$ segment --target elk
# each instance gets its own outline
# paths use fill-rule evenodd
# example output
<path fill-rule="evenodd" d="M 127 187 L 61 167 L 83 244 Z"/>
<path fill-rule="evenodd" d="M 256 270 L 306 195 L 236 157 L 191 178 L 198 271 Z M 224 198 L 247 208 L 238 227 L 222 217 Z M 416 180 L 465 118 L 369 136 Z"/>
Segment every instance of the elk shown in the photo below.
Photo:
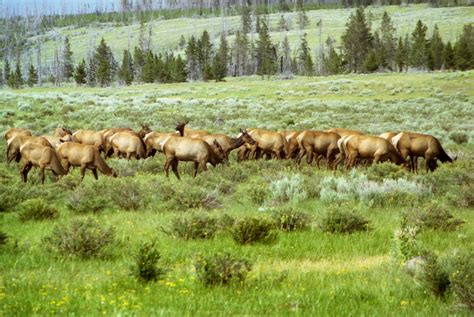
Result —
<path fill-rule="evenodd" d="M 18 135 L 9 139 L 7 143 L 7 152 L 6 150 L 7 164 L 9 164 L 14 158 L 16 162 L 19 162 L 21 158 L 21 152 L 20 150 L 22 145 L 24 145 L 28 143 L 32 143 L 42 145 L 47 147 L 51 147 L 51 145 L 47 139 L 43 137 L 29 136 L 22 135 Z"/>
<path fill-rule="evenodd" d="M 32 136 L 32 135 L 31 131 L 25 129 L 19 128 L 10 128 L 4 133 L 4 137 L 7 142 L 12 138 L 16 136 Z"/>
<path fill-rule="evenodd" d="M 125 154 L 127 161 L 133 156 L 137 159 L 146 159 L 146 148 L 145 144 L 142 139 L 137 133 L 128 131 L 122 131 L 114 134 L 110 139 L 110 144 L 113 149 L 114 154 L 118 157 L 120 157 L 120 154 Z"/>
<path fill-rule="evenodd" d="M 101 132 L 90 130 L 78 130 L 72 135 L 75 140 L 79 143 L 92 145 L 96 147 L 99 151 L 100 152 L 104 152 L 105 150 L 104 138 Z"/>
<path fill-rule="evenodd" d="M 27 183 L 27 176 L 29 172 L 33 166 L 40 168 L 40 179 L 42 184 L 44 184 L 45 175 L 43 170 L 48 169 L 52 171 L 54 175 L 60 175 L 58 176 L 66 175 L 67 171 L 61 166 L 59 159 L 55 150 L 49 146 L 46 146 L 29 142 L 21 146 L 20 151 L 23 165 L 20 171 L 20 175 L 23 182 Z"/>
<path fill-rule="evenodd" d="M 313 160 L 313 155 L 316 154 L 316 159 L 317 167 L 320 168 L 319 162 L 323 156 L 327 159 L 328 167 L 337 168 L 337 164 L 333 164 L 337 154 L 339 153 L 339 150 L 337 142 L 341 137 L 337 133 L 320 131 L 304 131 L 298 135 L 297 139 L 299 147 L 299 153 L 296 159 L 297 163 L 300 163 L 302 158 L 307 154 L 307 163 L 311 164 Z"/>
<path fill-rule="evenodd" d="M 235 138 L 230 137 L 224 134 L 216 134 L 206 135 L 201 138 L 212 147 L 215 151 L 217 150 L 214 144 L 214 141 L 218 143 L 224 152 L 227 160 L 231 151 L 238 148 L 244 144 L 248 144 L 253 145 L 256 143 L 252 137 L 248 133 L 244 128 L 244 130 L 240 129 L 239 135 Z"/>

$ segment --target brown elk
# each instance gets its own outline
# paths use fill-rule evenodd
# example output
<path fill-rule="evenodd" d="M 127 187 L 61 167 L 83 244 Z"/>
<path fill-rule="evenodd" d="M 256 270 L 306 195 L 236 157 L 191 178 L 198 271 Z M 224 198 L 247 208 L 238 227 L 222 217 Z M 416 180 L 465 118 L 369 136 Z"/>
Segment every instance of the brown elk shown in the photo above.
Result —
<path fill-rule="evenodd" d="M 52 171 L 54 175 L 66 175 L 67 171 L 61 166 L 59 159 L 55 150 L 49 146 L 44 146 L 39 144 L 31 143 L 27 143 L 22 145 L 20 149 L 23 165 L 20 171 L 20 174 L 23 182 L 27 183 L 27 176 L 29 172 L 33 166 L 40 168 L 40 179 L 42 184 L 44 184 L 45 175 L 43 170 L 48 169 Z"/>
<path fill-rule="evenodd" d="M 105 151 L 105 147 L 104 140 L 102 133 L 97 131 L 89 130 L 79 130 L 75 132 L 74 132 L 72 136 L 79 143 L 92 145 L 94 146 L 101 152 Z"/>
<path fill-rule="evenodd" d="M 342 137 L 352 135 L 363 135 L 364 133 L 360 131 L 356 130 L 349 129 L 343 128 L 332 128 L 326 131 L 327 132 L 332 132 L 336 133 Z"/>
<path fill-rule="evenodd" d="M 379 135 L 379 137 L 381 137 L 389 141 L 390 142 L 392 142 L 393 137 L 394 137 L 399 133 L 397 132 L 386 132 Z"/>
<path fill-rule="evenodd" d="M 286 140 L 288 145 L 286 150 L 287 158 L 291 158 L 296 159 L 299 153 L 299 147 L 298 143 L 297 138 L 301 133 L 301 131 L 277 131 L 284 136 Z"/>
<path fill-rule="evenodd" d="M 59 127 L 55 129 L 53 136 L 61 138 L 67 136 L 67 135 L 71 135 L 72 137 L 73 132 L 70 130 L 63 127 Z"/>
<path fill-rule="evenodd" d="M 7 141 L 16 136 L 32 136 L 32 135 L 31 131 L 25 129 L 19 128 L 10 128 L 4 133 L 4 137 L 6 141 Z"/>
<path fill-rule="evenodd" d="M 199 130 L 185 129 L 185 125 L 186 125 L 190 122 L 188 121 L 187 121 L 183 123 L 178 123 L 175 129 L 177 130 L 175 131 L 180 131 L 184 137 L 194 138 L 198 138 L 199 139 L 206 135 L 207 135 L 211 134 L 207 131 L 203 130 Z"/>
<path fill-rule="evenodd" d="M 350 168 L 354 166 L 357 158 L 366 159 L 371 159 L 374 163 L 383 162 L 389 160 L 398 165 L 402 165 L 406 166 L 406 162 L 405 160 L 388 140 L 377 136 L 361 135 L 352 135 L 343 142 L 348 160 L 347 167 Z"/>
<path fill-rule="evenodd" d="M 48 140 L 46 138 L 33 136 L 18 135 L 9 139 L 7 143 L 7 152 L 6 150 L 7 164 L 9 164 L 14 158 L 16 162 L 19 162 L 21 158 L 21 153 L 20 149 L 22 145 L 24 145 L 28 143 L 32 143 L 42 145 L 48 147 L 52 147 Z"/>
<path fill-rule="evenodd" d="M 123 153 L 129 161 L 133 155 L 137 159 L 146 159 L 146 147 L 144 142 L 140 136 L 137 133 L 128 131 L 121 131 L 123 132 L 118 132 L 113 135 L 110 140 L 110 144 L 113 149 L 114 154 L 118 157 Z"/>
<path fill-rule="evenodd" d="M 296 160 L 299 164 L 302 158 L 307 154 L 307 163 L 311 164 L 313 160 L 313 155 L 316 155 L 316 159 L 317 167 L 320 168 L 319 162 L 323 157 L 327 159 L 328 168 L 337 168 L 337 164 L 333 164 L 337 154 L 339 153 L 339 150 L 337 142 L 341 137 L 337 133 L 320 131 L 304 131 L 298 135 L 297 139 L 299 147 L 299 153 Z"/>
<path fill-rule="evenodd" d="M 260 129 L 252 129 L 248 131 L 249 135 L 255 140 L 256 144 L 250 147 L 250 157 L 260 158 L 261 154 L 265 154 L 268 156 L 275 155 L 278 159 L 282 159 L 286 158 L 287 141 L 283 135 L 277 132 Z M 245 151 L 241 156 L 246 157 Z"/>
<path fill-rule="evenodd" d="M 253 145 L 256 143 L 253 138 L 249 135 L 247 131 L 241 129 L 239 135 L 235 138 L 230 137 L 224 134 L 216 134 L 206 135 L 201 138 L 210 145 L 215 152 L 217 150 L 214 144 L 214 141 L 218 143 L 224 152 L 227 160 L 231 151 L 238 148 L 244 144 L 248 144 Z"/>
<path fill-rule="evenodd" d="M 164 169 L 168 178 L 170 165 L 178 180 L 180 178 L 178 168 L 178 161 L 194 161 L 194 171 L 193 176 L 196 177 L 199 167 L 204 171 L 208 170 L 206 164 L 209 163 L 214 166 L 218 164 L 226 162 L 226 157 L 224 152 L 217 141 L 213 143 L 217 151 L 213 150 L 209 144 L 202 140 L 185 137 L 172 137 L 163 145 L 163 152 L 166 158 Z"/>
<path fill-rule="evenodd" d="M 96 147 L 92 145 L 73 143 L 63 143 L 58 147 L 57 152 L 59 158 L 66 171 L 69 171 L 70 166 L 76 166 L 80 167 L 81 178 L 83 179 L 85 175 L 85 169 L 91 169 L 96 180 L 98 179 L 97 170 L 108 176 L 117 177 L 116 173 L 107 165 Z"/>
<path fill-rule="evenodd" d="M 392 143 L 399 152 L 401 156 L 405 159 L 409 156 L 410 157 L 411 169 L 413 172 L 417 172 L 417 157 L 424 157 L 426 164 L 426 170 L 434 171 L 437 166 L 437 159 L 444 163 L 447 162 L 453 162 L 453 160 L 445 151 L 441 145 L 440 141 L 434 136 L 425 134 L 409 132 L 401 132 L 392 138 Z"/>

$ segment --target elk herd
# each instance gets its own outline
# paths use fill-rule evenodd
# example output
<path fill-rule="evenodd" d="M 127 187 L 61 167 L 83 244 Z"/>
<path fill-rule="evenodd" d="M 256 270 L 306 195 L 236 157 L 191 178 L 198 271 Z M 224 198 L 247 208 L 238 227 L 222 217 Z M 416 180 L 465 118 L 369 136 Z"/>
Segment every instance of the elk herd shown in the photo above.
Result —
<path fill-rule="evenodd" d="M 71 166 L 80 168 L 81 177 L 84 177 L 86 169 L 90 169 L 97 180 L 97 170 L 106 175 L 116 177 L 116 173 L 107 165 L 106 160 L 111 157 L 144 159 L 155 156 L 157 152 L 162 153 L 165 158 L 164 171 L 168 177 L 170 167 L 179 180 L 178 163 L 181 161 L 194 162 L 194 176 L 201 170 L 207 170 L 207 165 L 228 164 L 230 152 L 237 149 L 237 161 L 265 158 L 270 159 L 291 159 L 299 164 L 305 156 L 309 165 L 315 160 L 319 169 L 321 160 L 325 160 L 329 169 L 336 170 L 339 164 L 344 162 L 347 170 L 359 164 L 368 164 L 388 161 L 405 167 L 416 173 L 419 157 L 425 158 L 426 170 L 433 171 L 437 166 L 437 160 L 444 162 L 452 162 L 436 137 L 430 135 L 410 132 L 387 132 L 378 136 L 367 135 L 360 131 L 341 128 L 335 128 L 324 131 L 307 130 L 301 131 L 272 131 L 261 129 L 253 129 L 241 130 L 235 138 L 224 134 L 212 134 L 203 130 L 193 130 L 186 128 L 187 122 L 178 124 L 173 132 L 157 132 L 144 125 L 138 133 L 129 128 L 112 128 L 99 131 L 85 130 L 71 131 L 65 128 L 57 128 L 52 136 L 33 136 L 31 131 L 19 128 L 11 128 L 5 132 L 4 136 L 7 143 L 6 159 L 8 165 L 11 161 L 22 162 L 20 176 L 25 183 L 28 173 L 33 166 L 39 168 L 41 182 L 44 183 L 44 169 L 51 170 L 54 175 L 66 175 Z"/>

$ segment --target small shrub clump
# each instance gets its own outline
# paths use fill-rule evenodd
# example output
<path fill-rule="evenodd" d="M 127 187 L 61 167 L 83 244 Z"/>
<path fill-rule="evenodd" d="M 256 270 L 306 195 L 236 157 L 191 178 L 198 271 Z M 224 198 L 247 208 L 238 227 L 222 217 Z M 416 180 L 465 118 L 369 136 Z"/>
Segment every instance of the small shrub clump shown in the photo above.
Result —
<path fill-rule="evenodd" d="M 248 244 L 253 244 L 259 242 L 266 243 L 270 243 L 276 241 L 276 232 L 272 229 L 274 229 L 274 223 L 264 218 L 254 217 L 246 217 L 241 219 L 237 220 L 231 229 L 231 233 L 232 237 L 236 243 L 243 245 Z"/>
<path fill-rule="evenodd" d="M 403 225 L 402 228 L 395 230 L 394 234 L 393 243 L 393 254 L 396 259 L 404 262 L 419 256 L 424 253 L 424 247 L 421 242 L 417 241 L 417 235 L 420 229 L 417 227 L 407 225 Z"/>
<path fill-rule="evenodd" d="M 19 217 L 21 221 L 36 220 L 40 220 L 53 219 L 58 217 L 59 213 L 58 209 L 54 206 L 46 203 L 42 198 L 35 198 L 24 201 L 19 208 L 21 211 Z"/>
<path fill-rule="evenodd" d="M 432 293 L 436 296 L 443 297 L 446 293 L 450 284 L 449 274 L 444 265 L 440 261 L 437 255 L 431 252 L 425 252 L 422 256 L 423 259 L 422 264 L 422 268 L 419 272 L 415 277 L 420 283 Z"/>
<path fill-rule="evenodd" d="M 115 227 L 104 227 L 92 219 L 82 220 L 78 219 L 69 224 L 56 226 L 49 237 L 48 235 L 44 240 L 45 243 L 51 250 L 61 254 L 86 258 L 99 257 L 103 255 L 105 247 L 113 243 L 115 239 Z"/>
<path fill-rule="evenodd" d="M 159 260 L 160 260 L 161 256 L 156 246 L 156 242 L 146 242 L 141 244 L 135 256 L 135 263 L 132 267 L 132 274 L 136 277 L 141 281 L 146 282 L 155 281 L 161 277 L 165 272 L 165 270 L 157 265 Z"/>
<path fill-rule="evenodd" d="M 451 288 L 458 299 L 462 303 L 468 307 L 472 311 L 474 311 L 474 251 L 461 251 L 463 252 L 458 252 L 452 257 L 451 264 L 450 274 Z"/>
<path fill-rule="evenodd" d="M 192 239 L 212 239 L 216 233 L 218 229 L 218 221 L 217 219 L 204 214 L 196 214 L 190 217 L 179 217 L 172 220 L 171 226 L 169 231 L 164 231 L 174 237 L 183 239 L 187 240 Z"/>
<path fill-rule="evenodd" d="M 333 209 L 328 212 L 324 214 L 320 220 L 319 226 L 323 232 L 336 233 L 352 233 L 358 231 L 367 231 L 369 227 L 369 221 L 363 217 L 357 214 L 352 211 L 347 211 L 337 208 L 338 209 Z"/>
<path fill-rule="evenodd" d="M 252 267 L 249 261 L 244 258 L 238 258 L 226 252 L 222 253 L 207 256 L 197 255 L 194 261 L 194 265 L 197 277 L 205 286 L 224 285 L 230 284 L 232 282 L 236 282 L 243 283 L 245 280 Z"/>
<path fill-rule="evenodd" d="M 455 143 L 458 144 L 465 144 L 469 142 L 469 136 L 464 132 L 455 131 L 455 132 L 450 133 L 449 138 L 451 140 Z"/>
<path fill-rule="evenodd" d="M 106 198 L 110 195 L 105 193 L 95 186 L 88 186 L 84 183 L 74 189 L 70 194 L 66 203 L 68 209 L 74 212 L 79 213 L 97 213 L 101 211 L 107 207 L 110 203 L 109 199 Z"/>
<path fill-rule="evenodd" d="M 431 229 L 438 230 L 450 231 L 455 230 L 465 222 L 460 219 L 455 218 L 449 211 L 442 207 L 437 205 L 430 205 L 425 208 L 427 209 L 419 210 L 415 210 L 408 212 L 404 213 L 402 217 L 402 226 L 409 224 L 416 226 L 420 228 L 427 228 Z"/>
<path fill-rule="evenodd" d="M 311 221 L 311 217 L 307 214 L 299 211 L 296 211 L 290 208 L 285 208 L 287 209 L 282 209 L 274 212 L 272 216 L 276 226 L 280 230 L 285 231 L 289 231 L 304 230 L 308 228 Z"/>
<path fill-rule="evenodd" d="M 117 179 L 113 180 L 113 201 L 115 205 L 121 209 L 130 211 L 139 209 L 145 205 L 145 201 L 142 193 L 143 189 L 138 182 L 134 182 L 127 178 Z"/>
<path fill-rule="evenodd" d="M 290 202 L 297 202 L 303 200 L 307 198 L 307 193 L 304 189 L 302 176 L 299 173 L 290 177 L 286 176 L 278 180 L 272 181 L 269 186 L 271 197 L 272 203 L 277 204 L 285 203 Z"/>
<path fill-rule="evenodd" d="M 0 247 L 4 246 L 7 243 L 8 239 L 8 235 L 2 231 L 0 231 Z"/>

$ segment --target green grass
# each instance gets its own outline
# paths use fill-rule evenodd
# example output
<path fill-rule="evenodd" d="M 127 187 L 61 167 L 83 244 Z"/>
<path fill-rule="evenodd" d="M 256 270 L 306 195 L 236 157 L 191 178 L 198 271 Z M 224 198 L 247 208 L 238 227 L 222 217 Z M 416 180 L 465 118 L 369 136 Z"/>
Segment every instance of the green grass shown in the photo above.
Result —
<path fill-rule="evenodd" d="M 474 22 L 474 7 L 430 8 L 425 3 L 406 7 L 393 6 L 375 7 L 368 7 L 366 12 L 372 25 L 372 30 L 378 30 L 384 10 L 389 13 L 397 30 L 397 35 L 404 36 L 414 30 L 417 21 L 421 19 L 428 27 L 428 35 L 437 23 L 443 41 L 454 41 L 461 34 L 463 25 Z M 58 28 L 38 37 L 32 37 L 28 40 L 33 44 L 38 40 L 43 41 L 42 54 L 48 60 L 53 58 L 55 46 L 63 44 L 54 43 L 57 36 L 70 36 L 71 48 L 74 53 L 73 57 L 76 62 L 87 57 L 88 50 L 103 37 L 112 49 L 117 60 L 121 61 L 123 50 L 138 45 L 139 31 L 140 27 L 138 23 L 126 26 L 120 26 L 109 24 L 93 24 L 89 27 L 73 28 L 75 27 Z M 221 17 L 211 18 L 181 18 L 166 20 L 155 20 L 150 22 L 153 28 L 151 43 L 152 50 L 156 52 L 173 51 L 180 52 L 177 47 L 181 34 L 186 38 L 193 36 L 200 36 L 204 30 L 208 30 L 217 46 L 221 29 Z M 322 39 L 324 46 L 328 35 L 339 42 L 349 15 L 356 10 L 351 8 L 349 9 L 331 9 L 313 10 L 306 12 L 311 22 L 305 31 L 308 35 L 308 43 L 313 50 L 320 48 L 319 35 L 319 30 L 316 25 L 317 21 L 322 20 Z M 281 14 L 270 14 L 271 37 L 274 43 L 281 42 L 287 34 L 294 51 L 299 43 L 300 33 L 296 20 L 296 13 L 285 13 L 285 17 L 291 21 L 292 29 L 288 32 L 280 32 L 276 30 Z M 232 34 L 240 28 L 240 16 L 232 16 L 227 18 L 226 25 L 227 31 Z M 231 43 L 235 36 L 231 35 L 227 38 Z M 145 28 L 146 35 L 148 35 L 148 23 Z"/>
<path fill-rule="evenodd" d="M 30 128 L 37 134 L 51 133 L 58 124 L 74 129 L 87 128 L 97 129 L 125 125 L 138 129 L 141 122 L 149 123 L 154 130 L 172 131 L 178 119 L 190 118 L 190 127 L 236 135 L 240 127 L 263 127 L 273 129 L 323 129 L 339 126 L 360 129 L 369 133 L 380 133 L 391 130 L 410 130 L 430 133 L 440 138 L 444 147 L 459 157 L 454 164 L 444 165 L 428 176 L 422 167 L 418 176 L 402 171 L 399 176 L 431 190 L 428 196 L 398 197 L 377 205 L 355 199 L 342 203 L 343 208 L 354 209 L 370 221 L 370 231 L 351 234 L 325 234 L 317 227 L 320 216 L 339 201 L 325 202 L 319 199 L 323 178 L 340 177 L 349 180 L 352 174 L 344 170 L 333 172 L 304 164 L 299 167 L 288 161 L 231 162 L 229 166 L 213 168 L 193 179 L 191 164 L 180 163 L 182 182 L 164 176 L 162 155 L 142 161 L 107 160 L 121 177 L 115 181 L 100 174 L 97 182 L 88 171 L 82 185 L 111 199 L 104 211 L 94 214 L 77 214 L 67 209 L 67 201 L 80 182 L 78 169 L 57 182 L 48 174 L 44 187 L 39 184 L 37 169 L 32 170 L 27 185 L 21 184 L 17 164 L 6 165 L 4 155 L 0 157 L 0 203 L 6 203 L 4 193 L 21 201 L 39 196 L 60 210 L 58 219 L 20 222 L 18 204 L 9 205 L 6 212 L 0 212 L 0 229 L 11 237 L 6 246 L 0 248 L 0 315 L 47 315 L 52 314 L 101 315 L 286 315 L 297 313 L 304 315 L 405 315 L 440 316 L 454 313 L 468 316 L 469 312 L 459 307 L 454 295 L 440 301 L 406 275 L 392 256 L 393 232 L 399 228 L 402 213 L 414 205 L 437 201 L 446 206 L 454 216 L 465 220 L 466 224 L 455 232 L 423 231 L 418 238 L 425 246 L 444 256 L 454 249 L 470 249 L 474 238 L 474 208 L 460 206 L 460 179 L 472 177 L 474 98 L 474 72 L 456 73 L 379 74 L 307 78 L 262 80 L 258 77 L 230 79 L 223 83 L 155 84 L 101 89 L 69 86 L 0 91 L 0 131 L 13 126 Z M 163 232 L 175 217 L 190 215 L 193 211 L 218 217 L 225 213 L 234 217 L 271 215 L 273 205 L 268 191 L 271 182 L 299 173 L 301 182 L 295 185 L 308 198 L 288 203 L 295 209 L 310 214 L 314 220 L 307 231 L 279 232 L 275 244 L 237 245 L 228 232 L 220 232 L 211 240 L 178 240 Z M 116 241 L 104 258 L 84 260 L 62 256 L 48 251 L 42 239 L 50 234 L 55 225 L 86 217 L 96 218 L 101 225 L 116 227 Z M 212 253 L 226 251 L 253 261 L 253 268 L 245 284 L 226 287 L 205 287 L 194 277 L 193 258 L 196 253 Z M 130 275 L 134 252 L 141 242 L 155 240 L 162 257 L 162 263 L 170 269 L 161 281 L 143 284 Z M 121 182 L 140 187 L 144 205 L 138 211 L 125 211 L 116 206 L 113 197 L 120 194 Z M 177 200 L 172 191 L 191 201 L 202 198 L 201 193 L 216 192 L 221 208 L 189 210 Z M 470 136 L 468 144 L 457 145 L 448 138 L 453 131 L 460 131 Z M 263 203 L 253 203 L 251 195 L 257 189 L 267 190 Z M 375 175 L 373 170 L 360 167 L 355 173 Z M 4 153 L 6 145 L 1 141 L 0 152 Z"/>

